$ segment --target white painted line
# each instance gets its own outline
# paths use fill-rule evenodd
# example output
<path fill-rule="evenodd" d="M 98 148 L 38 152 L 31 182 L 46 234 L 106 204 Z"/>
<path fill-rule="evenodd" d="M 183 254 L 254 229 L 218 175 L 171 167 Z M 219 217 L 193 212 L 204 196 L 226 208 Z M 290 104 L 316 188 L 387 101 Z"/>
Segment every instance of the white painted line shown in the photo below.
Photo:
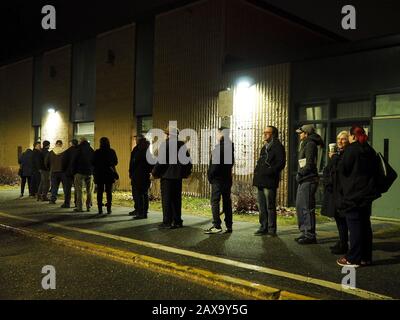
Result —
<path fill-rule="evenodd" d="M 137 245 L 166 252 L 199 259 L 207 261 L 236 267 L 271 275 L 285 278 L 311 284 L 356 296 L 365 299 L 388 300 L 394 300 L 390 297 L 358 288 L 352 289 L 344 289 L 342 285 L 332 282 L 320 279 L 300 275 L 261 266 L 253 265 L 228 259 L 177 248 L 167 246 L 159 244 L 130 238 L 92 230 L 68 226 L 56 223 L 44 223 L 44 224 L 52 227 L 84 234 L 93 235 L 101 237 Z M 0 216 L 22 221 L 42 222 L 39 220 L 16 216 L 0 212 Z"/>

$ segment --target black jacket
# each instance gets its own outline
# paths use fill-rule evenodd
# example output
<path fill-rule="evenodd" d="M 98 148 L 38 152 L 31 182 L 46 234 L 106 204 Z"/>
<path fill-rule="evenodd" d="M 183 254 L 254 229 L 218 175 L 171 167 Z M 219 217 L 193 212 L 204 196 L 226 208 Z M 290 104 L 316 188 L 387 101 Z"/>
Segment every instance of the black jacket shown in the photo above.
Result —
<path fill-rule="evenodd" d="M 345 213 L 357 208 L 371 206 L 372 201 L 380 197 L 381 195 L 376 187 L 375 178 L 378 166 L 378 159 L 375 151 L 367 142 L 363 144 L 358 142 L 354 142 L 347 147 L 343 155 L 343 159 L 339 164 L 339 168 L 340 180 L 343 192 L 343 200 L 340 206 L 340 210 Z"/>
<path fill-rule="evenodd" d="M 221 183 L 232 184 L 232 170 L 234 163 L 234 144 L 230 141 L 225 142 L 223 138 L 218 145 L 217 144 L 212 152 L 210 163 L 208 171 L 208 179 L 210 184 L 217 183 Z M 231 153 L 231 159 L 226 159 L 226 165 L 225 162 L 225 143 L 228 148 L 226 151 Z"/>
<path fill-rule="evenodd" d="M 76 146 L 72 146 L 66 150 L 63 155 L 62 162 L 62 167 L 63 171 L 67 177 L 73 177 L 74 173 L 73 172 L 73 166 L 74 160 L 77 154 L 78 147 Z"/>
<path fill-rule="evenodd" d="M 306 159 L 306 163 L 304 167 L 300 168 L 300 166 L 298 163 L 298 172 L 296 178 L 297 182 L 300 183 L 308 181 L 312 181 L 318 178 L 317 160 L 318 158 L 318 146 L 323 147 L 324 144 L 322 138 L 318 134 L 314 133 L 309 135 L 306 140 L 301 143 L 300 149 L 298 157 L 298 160 Z"/>
<path fill-rule="evenodd" d="M 76 156 L 73 162 L 73 174 L 92 175 L 93 173 L 93 161 L 94 151 L 91 147 L 89 143 L 87 141 L 83 141 L 78 145 L 76 153 Z"/>
<path fill-rule="evenodd" d="M 27 149 L 24 153 L 22 153 L 20 157 L 18 163 L 19 161 L 21 172 L 21 177 L 28 177 L 33 175 L 33 152 L 31 149 Z"/>
<path fill-rule="evenodd" d="M 254 171 L 253 186 L 261 188 L 274 189 L 278 188 L 279 184 L 281 171 L 285 168 L 286 164 L 286 153 L 284 147 L 278 139 L 274 139 L 268 146 L 264 145 L 260 152 L 260 156 L 258 160 Z"/>
<path fill-rule="evenodd" d="M 133 184 L 135 184 L 138 188 L 142 188 L 146 190 L 150 187 L 150 174 L 153 168 L 153 165 L 148 163 L 146 155 L 149 148 L 150 144 L 147 140 L 141 140 L 137 146 L 132 150 L 131 155 L 129 169 L 129 175 Z"/>
<path fill-rule="evenodd" d="M 33 172 L 38 172 L 40 169 L 42 154 L 41 150 L 35 149 L 33 150 L 32 159 L 32 164 Z"/>
<path fill-rule="evenodd" d="M 94 182 L 97 184 L 107 184 L 114 183 L 116 179 L 115 176 L 115 167 L 118 163 L 118 161 L 116 153 L 113 149 L 109 148 L 100 148 L 94 152 L 93 160 L 94 174 Z"/>
<path fill-rule="evenodd" d="M 192 167 L 192 161 L 189 152 L 186 147 L 185 143 L 181 141 L 171 141 L 172 146 L 176 145 L 175 146 L 176 150 L 175 149 L 176 158 L 170 162 L 170 158 L 169 154 L 170 152 L 169 148 L 170 142 L 170 138 L 160 145 L 159 153 L 160 161 L 156 164 L 153 170 L 153 177 L 170 180 L 179 180 L 183 179 L 188 178 L 191 173 Z M 189 164 L 184 164 L 179 161 L 179 152 L 185 153 L 189 160 Z M 165 156 L 166 164 L 162 161 Z M 183 149 L 181 152 L 181 147 Z"/>
<path fill-rule="evenodd" d="M 332 217 L 340 216 L 338 210 L 343 200 L 343 194 L 342 185 L 340 182 L 340 176 L 338 168 L 340 163 L 343 158 L 343 150 L 333 155 L 324 169 L 323 173 L 323 177 L 324 193 L 322 203 L 321 214 L 325 216 Z"/>
<path fill-rule="evenodd" d="M 41 152 L 40 156 L 38 160 L 38 164 L 39 170 L 46 171 L 50 171 L 50 169 L 47 165 L 48 162 L 49 152 L 48 148 L 45 148 L 41 150 Z"/>

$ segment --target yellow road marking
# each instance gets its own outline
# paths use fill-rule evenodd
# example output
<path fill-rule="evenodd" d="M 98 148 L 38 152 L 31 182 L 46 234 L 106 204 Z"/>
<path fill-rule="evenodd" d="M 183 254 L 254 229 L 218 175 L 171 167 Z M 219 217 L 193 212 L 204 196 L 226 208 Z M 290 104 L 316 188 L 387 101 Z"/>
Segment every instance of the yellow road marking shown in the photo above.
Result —
<path fill-rule="evenodd" d="M 207 270 L 183 265 L 140 254 L 130 251 L 123 250 L 64 237 L 49 233 L 41 232 L 0 224 L 0 228 L 8 230 L 31 237 L 37 238 L 43 240 L 49 240 L 61 245 L 81 250 L 100 257 L 141 268 L 148 269 L 154 272 L 160 272 L 170 276 L 175 276 L 193 282 L 248 298 L 267 300 L 299 300 L 313 300 L 310 297 L 296 294 L 274 288 L 238 278 L 220 274 L 213 273 Z"/>
<path fill-rule="evenodd" d="M 190 257 L 212 262 L 241 268 L 266 274 L 285 278 L 319 286 L 341 292 L 361 298 L 366 299 L 387 300 L 391 300 L 394 298 L 358 288 L 351 289 L 347 289 L 340 284 L 320 279 L 309 277 L 261 266 L 241 262 L 186 250 L 149 242 L 97 231 L 68 226 L 56 223 L 45 223 L 46 225 L 65 230 L 72 231 L 84 234 L 92 235 L 115 240 L 167 252 Z M 0 216 L 22 221 L 39 222 L 41 221 L 39 220 L 16 216 L 0 212 Z"/>

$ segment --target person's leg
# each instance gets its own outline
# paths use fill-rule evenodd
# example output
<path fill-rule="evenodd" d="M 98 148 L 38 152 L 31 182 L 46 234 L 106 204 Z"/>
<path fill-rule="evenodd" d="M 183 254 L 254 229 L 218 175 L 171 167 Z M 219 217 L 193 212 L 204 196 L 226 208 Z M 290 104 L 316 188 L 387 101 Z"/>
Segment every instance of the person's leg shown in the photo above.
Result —
<path fill-rule="evenodd" d="M 139 201 L 140 201 L 139 197 L 139 193 L 137 185 L 137 183 L 132 181 L 132 193 L 134 204 L 134 211 L 135 209 L 136 213 L 139 213 Z"/>
<path fill-rule="evenodd" d="M 348 230 L 346 218 L 345 218 L 338 215 L 334 217 L 336 218 L 335 219 L 338 230 L 339 237 L 339 241 L 342 247 L 348 247 Z"/>
<path fill-rule="evenodd" d="M 93 185 L 93 176 L 89 175 L 86 175 L 84 178 L 85 182 L 86 194 L 86 207 L 87 211 L 89 211 L 92 205 L 92 201 Z"/>
<path fill-rule="evenodd" d="M 361 236 L 362 242 L 362 254 L 361 259 L 363 262 L 370 263 L 372 262 L 373 239 L 373 235 L 370 216 L 371 218 L 371 206 L 362 209 L 362 214 L 361 218 L 362 224 L 361 230 L 362 234 Z"/>
<path fill-rule="evenodd" d="M 262 233 L 262 232 L 266 233 L 268 230 L 268 225 L 267 206 L 267 200 L 266 195 L 263 188 L 258 188 L 257 197 L 259 213 L 259 219 L 260 227 L 258 232 Z"/>
<path fill-rule="evenodd" d="M 303 210 L 304 212 L 304 207 L 306 206 L 304 196 L 304 190 L 306 186 L 305 183 L 302 183 L 298 185 L 296 197 L 296 210 L 298 223 L 298 227 L 301 233 L 301 237 L 305 237 L 304 219 L 304 215 Z"/>
<path fill-rule="evenodd" d="M 276 189 L 264 189 L 265 196 L 267 200 L 268 221 L 268 232 L 272 234 L 276 234 L 277 230 L 277 223 L 276 202 Z"/>
<path fill-rule="evenodd" d="M 168 182 L 169 181 L 165 179 L 161 179 L 161 195 L 162 201 L 163 219 L 163 223 L 166 225 L 170 225 L 172 222 L 172 216 L 170 212 L 170 196 L 169 191 L 170 193 L 170 188 Z"/>
<path fill-rule="evenodd" d="M 211 205 L 213 220 L 213 226 L 218 229 L 221 229 L 220 208 L 220 201 L 222 192 L 221 191 L 221 185 L 218 183 L 214 183 L 212 184 L 211 185 Z"/>
<path fill-rule="evenodd" d="M 20 193 L 22 197 L 24 194 L 25 187 L 26 183 L 26 179 L 27 181 L 26 177 L 22 176 L 24 177 L 21 177 L 21 193 Z"/>
<path fill-rule="evenodd" d="M 82 211 L 83 203 L 83 199 L 82 201 L 83 194 L 82 185 L 83 181 L 82 180 L 83 178 L 81 174 L 77 174 L 74 176 L 74 180 L 76 199 L 76 210 L 78 211 Z"/>
<path fill-rule="evenodd" d="M 346 213 L 346 217 L 347 223 L 349 229 L 349 233 L 350 247 L 346 257 L 347 260 L 352 263 L 360 264 L 362 257 L 362 242 L 361 235 L 362 237 L 361 226 L 360 213 L 357 207 L 353 211 Z"/>
<path fill-rule="evenodd" d="M 317 188 L 317 183 L 313 182 L 304 182 L 303 194 L 302 193 L 303 199 L 303 228 L 303 233 L 307 239 L 316 239 L 315 226 L 315 219 L 316 221 L 315 214 L 315 195 Z"/>
<path fill-rule="evenodd" d="M 48 171 L 44 171 L 44 190 L 43 201 L 48 201 L 48 194 L 50 186 L 50 172 Z"/>
<path fill-rule="evenodd" d="M 97 204 L 99 213 L 102 213 L 103 202 L 104 184 L 100 183 L 98 184 L 97 185 Z"/>
<path fill-rule="evenodd" d="M 232 185 L 231 184 L 227 184 L 223 186 L 222 192 L 223 206 L 223 210 L 225 217 L 225 223 L 227 230 L 232 230 L 233 222 L 232 202 L 231 197 L 231 189 Z"/>
<path fill-rule="evenodd" d="M 70 207 L 71 199 L 71 194 L 72 182 L 70 177 L 65 174 L 62 174 L 62 181 L 64 196 L 64 205 L 62 206 L 69 207 Z"/>
<path fill-rule="evenodd" d="M 171 181 L 172 189 L 172 201 L 171 201 L 173 217 L 173 221 L 174 225 L 179 226 L 181 226 L 183 222 L 181 215 L 182 207 L 182 180 L 173 180 Z"/>
<path fill-rule="evenodd" d="M 29 196 L 33 196 L 33 191 L 32 180 L 32 176 L 28 176 L 27 179 L 28 184 Z"/>
<path fill-rule="evenodd" d="M 51 202 L 55 202 L 57 200 L 58 184 L 58 178 L 56 173 L 51 173 L 51 196 L 50 200 Z"/>
<path fill-rule="evenodd" d="M 39 172 L 40 176 L 40 179 L 38 187 L 37 200 L 42 200 L 43 190 L 43 185 L 44 181 L 43 176 L 43 171 L 40 170 Z"/>
<path fill-rule="evenodd" d="M 105 186 L 106 195 L 107 201 L 107 212 L 110 213 L 111 213 L 112 203 L 112 190 L 113 184 L 111 183 L 107 183 Z"/>
<path fill-rule="evenodd" d="M 146 189 L 143 194 L 144 208 L 145 217 L 147 217 L 149 208 L 149 193 L 148 189 Z"/>

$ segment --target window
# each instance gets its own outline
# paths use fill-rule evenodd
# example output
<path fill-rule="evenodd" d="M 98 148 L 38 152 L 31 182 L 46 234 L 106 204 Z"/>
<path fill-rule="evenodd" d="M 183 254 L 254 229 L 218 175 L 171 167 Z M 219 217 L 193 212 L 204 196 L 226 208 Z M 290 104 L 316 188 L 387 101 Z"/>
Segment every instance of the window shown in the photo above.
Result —
<path fill-rule="evenodd" d="M 376 116 L 377 116 L 400 115 L 400 93 L 396 93 L 398 94 L 394 94 L 380 95 L 376 96 Z"/>
<path fill-rule="evenodd" d="M 346 102 L 338 103 L 336 109 L 336 118 L 339 119 L 350 119 L 366 117 L 370 117 L 371 115 L 371 101 L 369 100 L 363 100 L 365 101 L 360 101 Z"/>
<path fill-rule="evenodd" d="M 85 123 L 75 123 L 74 126 L 74 138 L 79 140 L 80 138 L 85 137 L 91 145 L 94 141 L 94 122 L 87 122 Z"/>
<path fill-rule="evenodd" d="M 152 117 L 147 116 L 145 117 L 138 117 L 138 121 L 137 132 L 139 134 L 146 135 L 153 127 L 153 121 Z"/>
<path fill-rule="evenodd" d="M 328 106 L 326 105 L 307 105 L 309 106 L 304 106 L 300 107 L 299 112 L 299 120 L 302 121 L 326 120 L 328 117 Z"/>

